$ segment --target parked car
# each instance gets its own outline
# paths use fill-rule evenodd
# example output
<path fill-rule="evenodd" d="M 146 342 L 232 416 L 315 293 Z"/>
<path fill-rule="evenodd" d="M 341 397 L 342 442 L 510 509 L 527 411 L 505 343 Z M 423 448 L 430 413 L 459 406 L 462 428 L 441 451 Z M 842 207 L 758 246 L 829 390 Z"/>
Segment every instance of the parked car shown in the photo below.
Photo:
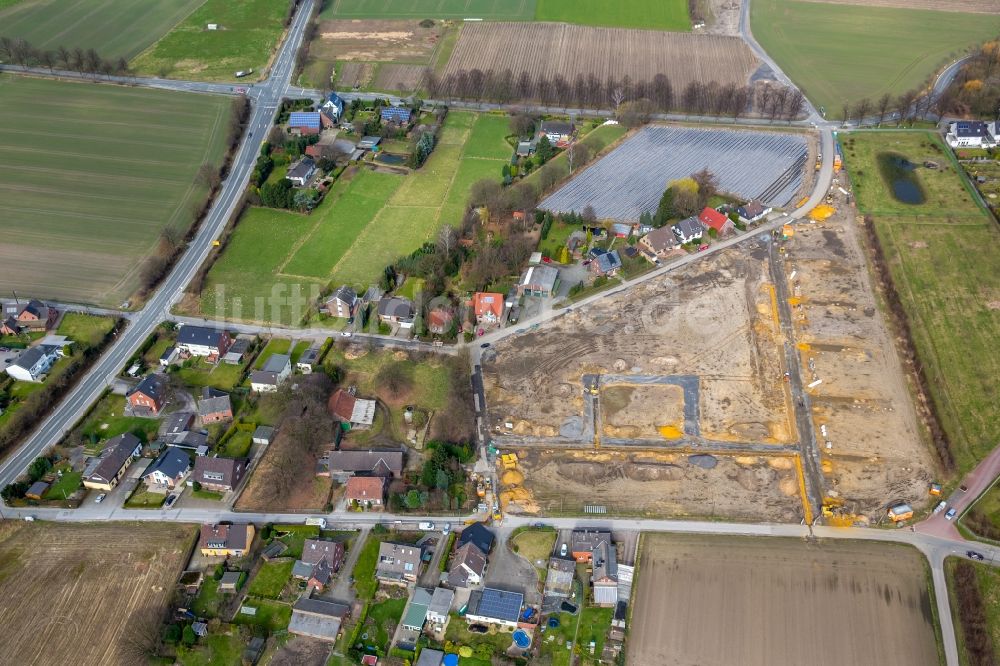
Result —
<path fill-rule="evenodd" d="M 954 518 L 957 513 L 957 509 L 953 508 L 949 509 L 945 515 L 946 520 L 950 521 Z"/>
<path fill-rule="evenodd" d="M 342 337 L 350 337 L 352 336 L 352 332 L 348 331 L 343 331 L 341 334 Z"/>
<path fill-rule="evenodd" d="M 943 510 L 946 506 L 946 501 L 942 501 L 937 504 L 933 511 L 934 514 L 936 514 Z"/>
<path fill-rule="evenodd" d="M 105 499 L 107 494 L 105 493 L 100 493 L 95 499 L 95 503 L 99 504 Z"/>
<path fill-rule="evenodd" d="M 984 556 L 980 552 L 970 550 L 966 553 L 969 558 L 981 561 L 984 560 Z"/>
<path fill-rule="evenodd" d="M 165 507 L 171 507 L 174 502 L 176 501 L 177 497 L 177 495 L 171 495 L 169 496 L 168 496 L 164 504 Z"/>
<path fill-rule="evenodd" d="M 568 553 L 568 546 L 566 543 L 562 543 L 561 547 L 560 548 L 560 556 L 562 557 L 566 557 Z"/>

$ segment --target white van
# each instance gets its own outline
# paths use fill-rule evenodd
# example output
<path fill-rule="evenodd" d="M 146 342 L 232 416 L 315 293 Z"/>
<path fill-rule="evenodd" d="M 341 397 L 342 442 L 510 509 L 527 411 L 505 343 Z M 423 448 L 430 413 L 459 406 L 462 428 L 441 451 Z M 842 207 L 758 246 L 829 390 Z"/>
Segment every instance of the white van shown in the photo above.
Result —
<path fill-rule="evenodd" d="M 326 529 L 327 523 L 326 518 L 318 518 L 310 517 L 306 519 L 304 524 L 314 526 L 319 526 L 321 530 Z"/>
<path fill-rule="evenodd" d="M 434 529 L 434 522 L 421 522 L 418 524 L 418 528 L 425 531 Z"/>

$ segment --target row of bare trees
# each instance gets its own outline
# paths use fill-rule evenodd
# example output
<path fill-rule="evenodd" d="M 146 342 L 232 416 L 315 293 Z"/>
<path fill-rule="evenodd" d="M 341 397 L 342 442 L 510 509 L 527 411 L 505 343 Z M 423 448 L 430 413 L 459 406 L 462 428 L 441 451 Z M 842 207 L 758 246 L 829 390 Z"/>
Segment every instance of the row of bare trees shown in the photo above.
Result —
<path fill-rule="evenodd" d="M 24 39 L 15 39 L 7 37 L 0 37 L 0 58 L 23 67 L 42 67 L 51 71 L 57 68 L 91 74 L 95 76 L 102 75 L 109 76 L 114 75 L 125 76 L 129 74 L 128 62 L 123 56 L 116 59 L 105 59 L 93 48 L 85 50 L 79 47 L 72 49 L 61 46 L 53 50 L 42 50 L 34 47 Z"/>
<path fill-rule="evenodd" d="M 550 106 L 586 108 L 612 108 L 617 111 L 627 102 L 644 102 L 650 112 L 662 113 L 674 111 L 704 115 L 739 117 L 754 114 L 774 120 L 793 120 L 805 110 L 805 99 L 799 90 L 769 83 L 760 83 L 753 85 L 721 84 L 717 82 L 692 81 L 682 88 L 676 88 L 665 74 L 657 74 L 650 80 L 633 80 L 627 75 L 621 78 L 610 77 L 602 79 L 593 74 L 579 74 L 571 80 L 561 75 L 535 77 L 524 70 L 516 75 L 510 70 L 487 70 L 474 69 L 456 71 L 442 77 L 429 70 L 425 74 L 424 85 L 432 98 L 476 99 L 500 104 L 532 102 Z"/>
<path fill-rule="evenodd" d="M 947 95 L 940 95 L 933 93 L 921 95 L 915 90 L 909 90 L 897 96 L 886 93 L 875 101 L 865 97 L 852 105 L 845 101 L 841 108 L 841 118 L 846 122 L 854 122 L 861 124 L 881 125 L 888 119 L 895 119 L 897 126 L 904 123 L 911 123 L 917 120 L 925 120 L 930 113 L 940 114 L 947 109 Z"/>

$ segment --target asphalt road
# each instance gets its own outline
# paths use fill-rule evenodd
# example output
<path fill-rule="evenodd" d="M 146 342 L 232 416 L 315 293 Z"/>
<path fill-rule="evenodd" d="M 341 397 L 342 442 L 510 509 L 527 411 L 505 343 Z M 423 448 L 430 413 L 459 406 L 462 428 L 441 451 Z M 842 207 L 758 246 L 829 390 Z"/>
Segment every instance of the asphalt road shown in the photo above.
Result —
<path fill-rule="evenodd" d="M 292 73 L 295 55 L 314 0 L 305 0 L 299 9 L 272 66 L 270 77 L 254 86 L 255 99 L 245 135 L 236 155 L 229 174 L 197 234 L 179 261 L 143 309 L 132 316 L 130 323 L 76 386 L 14 453 L 0 465 L 0 486 L 10 483 L 45 449 L 59 441 L 101 395 L 125 363 L 159 323 L 165 319 L 170 307 L 180 296 L 207 256 L 213 242 L 220 234 L 233 213 L 249 180 L 259 149 L 273 121 L 277 107 L 287 88 Z M 170 89 L 188 89 L 188 82 L 170 82 Z"/>

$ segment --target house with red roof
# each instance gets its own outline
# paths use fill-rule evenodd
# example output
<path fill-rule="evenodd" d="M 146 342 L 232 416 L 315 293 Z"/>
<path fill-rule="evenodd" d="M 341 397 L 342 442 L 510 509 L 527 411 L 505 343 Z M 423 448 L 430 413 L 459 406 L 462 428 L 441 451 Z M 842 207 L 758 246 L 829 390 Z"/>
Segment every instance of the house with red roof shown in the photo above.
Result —
<path fill-rule="evenodd" d="M 345 499 L 349 502 L 355 502 L 362 508 L 371 507 L 380 508 L 383 503 L 385 488 L 385 479 L 378 476 L 353 476 L 348 479 L 345 488 Z"/>
<path fill-rule="evenodd" d="M 492 293 L 478 292 L 473 295 L 472 304 L 477 324 L 485 324 L 498 325 L 503 314 L 504 302 L 504 295 L 499 293 Z"/>
<path fill-rule="evenodd" d="M 443 306 L 432 308 L 427 314 L 426 320 L 428 331 L 433 334 L 443 335 L 447 333 L 452 327 L 454 319 L 454 313 L 450 308 Z"/>
<path fill-rule="evenodd" d="M 734 228 L 733 222 L 724 214 L 707 206 L 698 216 L 698 220 L 707 230 L 714 229 L 720 237 L 732 232 Z"/>

